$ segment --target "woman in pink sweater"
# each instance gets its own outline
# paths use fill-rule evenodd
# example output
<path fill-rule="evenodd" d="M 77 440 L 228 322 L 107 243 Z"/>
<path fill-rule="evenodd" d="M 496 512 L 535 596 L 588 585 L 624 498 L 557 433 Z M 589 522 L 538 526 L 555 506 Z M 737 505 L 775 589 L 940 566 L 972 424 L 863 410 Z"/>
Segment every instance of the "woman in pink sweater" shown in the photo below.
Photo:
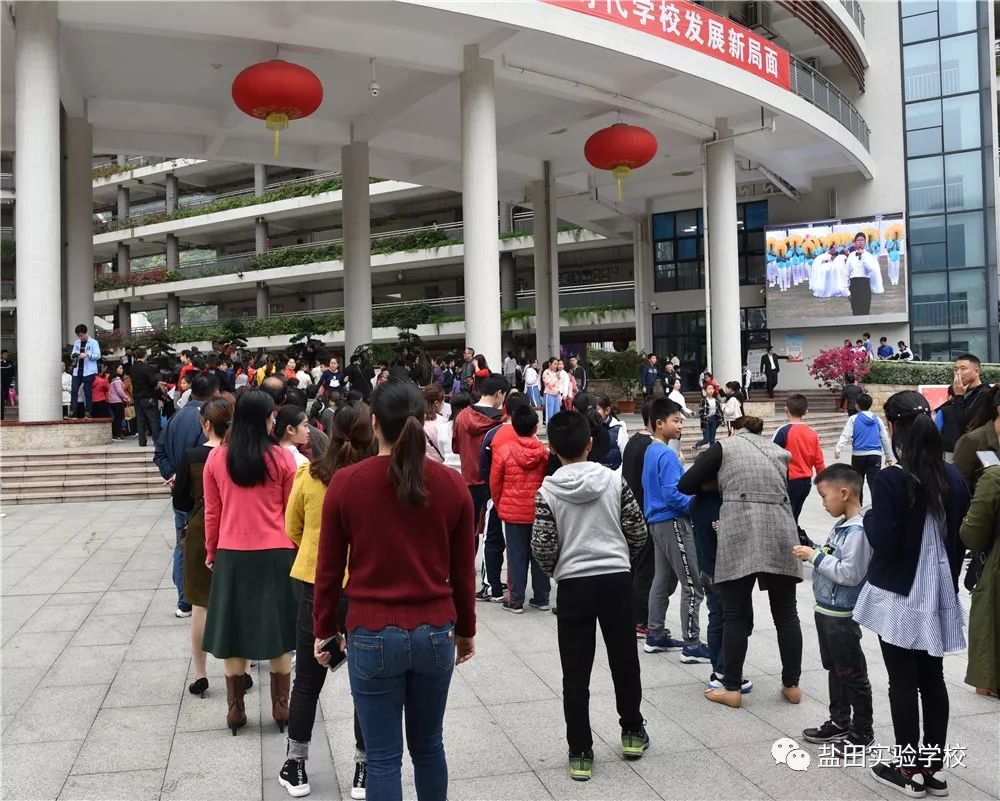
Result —
<path fill-rule="evenodd" d="M 247 722 L 243 699 L 245 674 L 249 660 L 270 660 L 272 715 L 282 733 L 288 718 L 291 658 L 296 642 L 297 601 L 290 576 L 296 548 L 284 530 L 284 512 L 296 471 L 295 459 L 271 439 L 274 402 L 265 391 L 253 389 L 244 391 L 236 401 L 234 420 L 223 445 L 211 452 L 204 470 L 204 511 L 206 564 L 213 572 L 203 648 L 225 662 L 228 707 L 227 724 L 234 734 Z"/>

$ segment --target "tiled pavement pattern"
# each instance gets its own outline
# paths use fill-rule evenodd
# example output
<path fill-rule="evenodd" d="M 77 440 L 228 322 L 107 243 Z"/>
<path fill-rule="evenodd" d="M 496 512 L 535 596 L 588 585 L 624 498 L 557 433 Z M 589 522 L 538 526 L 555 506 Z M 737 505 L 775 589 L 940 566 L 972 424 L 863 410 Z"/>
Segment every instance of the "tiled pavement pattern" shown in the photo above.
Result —
<path fill-rule="evenodd" d="M 10 507 L 2 525 L 2 795 L 4 799 L 286 799 L 275 777 L 284 756 L 284 739 L 269 716 L 267 663 L 260 664 L 246 704 L 251 723 L 234 738 L 224 726 L 225 692 L 221 664 L 210 658 L 210 691 L 204 700 L 185 691 L 191 676 L 188 621 L 173 618 L 175 592 L 170 582 L 171 514 L 167 500 Z M 769 747 L 780 736 L 800 737 L 801 729 L 826 720 L 827 679 L 818 658 L 809 581 L 798 589 L 804 640 L 803 703 L 794 707 L 780 699 L 776 640 L 764 596 L 755 595 L 756 622 L 745 669 L 756 685 L 739 712 L 708 703 L 701 697 L 707 666 L 679 664 L 676 654 L 641 655 L 644 704 L 653 745 L 641 761 L 626 764 L 617 753 L 619 732 L 606 656 L 600 644 L 593 674 L 591 708 L 597 763 L 589 784 L 568 779 L 560 692 L 561 676 L 553 615 L 530 610 L 518 617 L 480 603 L 476 658 L 455 671 L 445 726 L 451 801 L 474 799 L 870 799 L 902 797 L 871 780 L 861 768 L 818 768 L 819 748 L 802 743 L 813 755 L 812 768 L 801 773 L 773 763 Z M 951 703 L 950 743 L 967 747 L 966 767 L 950 771 L 951 798 L 986 799 L 1000 796 L 1000 702 L 977 696 L 964 682 L 965 655 L 945 659 Z M 353 769 L 351 708 L 346 671 L 337 671 L 326 684 L 309 763 L 313 799 L 348 798 Z M 875 638 L 865 633 L 879 742 L 892 741 L 885 674 Z M 831 524 L 812 492 L 803 520 L 814 539 L 823 537 Z M 415 798 L 408 758 L 404 757 L 404 797 Z M 672 605 L 667 618 L 676 631 L 678 610 Z"/>

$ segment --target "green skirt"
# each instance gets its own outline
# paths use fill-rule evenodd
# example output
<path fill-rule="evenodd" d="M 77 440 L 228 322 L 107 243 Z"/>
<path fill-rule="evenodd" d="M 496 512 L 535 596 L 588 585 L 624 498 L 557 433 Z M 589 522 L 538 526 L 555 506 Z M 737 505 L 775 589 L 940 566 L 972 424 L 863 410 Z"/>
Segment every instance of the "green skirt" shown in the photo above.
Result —
<path fill-rule="evenodd" d="M 290 572 L 296 553 L 294 549 L 276 549 L 256 551 L 221 550 L 217 551 L 212 578 L 203 648 L 217 658 L 271 659 L 295 650 L 298 599 Z"/>

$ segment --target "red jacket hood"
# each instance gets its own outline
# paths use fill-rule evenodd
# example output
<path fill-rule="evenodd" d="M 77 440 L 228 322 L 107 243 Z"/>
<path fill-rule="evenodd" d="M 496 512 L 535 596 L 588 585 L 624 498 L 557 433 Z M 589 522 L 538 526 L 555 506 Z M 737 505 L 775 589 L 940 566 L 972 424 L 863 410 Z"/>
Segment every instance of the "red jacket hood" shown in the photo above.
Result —
<path fill-rule="evenodd" d="M 472 406 L 467 408 L 467 410 L 456 419 L 456 423 L 460 424 L 471 436 L 479 436 L 483 435 L 491 429 L 499 425 L 503 414 L 496 410 L 490 410 L 496 413 L 492 417 L 481 411 L 479 407 Z"/>
<path fill-rule="evenodd" d="M 505 452 L 510 455 L 506 458 L 513 458 L 520 469 L 529 471 L 543 464 L 547 465 L 549 454 L 548 448 L 534 436 L 518 437 L 507 443 L 504 447 Z"/>

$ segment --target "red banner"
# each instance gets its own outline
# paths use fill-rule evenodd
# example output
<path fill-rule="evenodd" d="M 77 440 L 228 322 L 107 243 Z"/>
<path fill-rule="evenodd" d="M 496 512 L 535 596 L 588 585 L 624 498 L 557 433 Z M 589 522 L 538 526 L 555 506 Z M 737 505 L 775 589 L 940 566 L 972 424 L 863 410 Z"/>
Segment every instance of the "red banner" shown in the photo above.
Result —
<path fill-rule="evenodd" d="M 609 21 L 656 37 L 699 52 L 738 67 L 786 89 L 790 89 L 790 60 L 788 52 L 739 24 L 686 0 L 540 0 L 546 3 Z"/>

